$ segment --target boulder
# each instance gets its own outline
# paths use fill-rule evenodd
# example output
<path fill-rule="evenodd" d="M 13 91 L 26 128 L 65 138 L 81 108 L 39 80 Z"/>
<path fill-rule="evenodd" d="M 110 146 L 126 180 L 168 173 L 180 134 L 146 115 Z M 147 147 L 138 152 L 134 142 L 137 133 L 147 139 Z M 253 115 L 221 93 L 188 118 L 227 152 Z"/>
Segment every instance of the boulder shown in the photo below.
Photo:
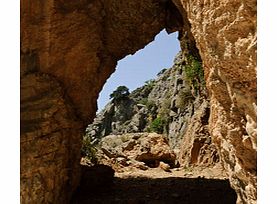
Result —
<path fill-rule="evenodd" d="M 123 167 L 125 166 L 129 166 L 145 170 L 149 167 L 158 167 L 160 164 L 160 162 L 163 162 L 164 166 L 174 166 L 176 159 L 176 155 L 170 147 L 166 138 L 162 135 L 155 133 L 128 133 L 130 134 L 116 135 L 110 135 L 103 138 L 100 141 L 98 149 L 104 155 L 108 156 L 108 158 L 103 156 L 101 158 L 105 160 L 114 160 Z M 164 167 L 164 170 L 169 168 L 168 167 Z M 105 162 L 111 164 L 114 162 Z"/>

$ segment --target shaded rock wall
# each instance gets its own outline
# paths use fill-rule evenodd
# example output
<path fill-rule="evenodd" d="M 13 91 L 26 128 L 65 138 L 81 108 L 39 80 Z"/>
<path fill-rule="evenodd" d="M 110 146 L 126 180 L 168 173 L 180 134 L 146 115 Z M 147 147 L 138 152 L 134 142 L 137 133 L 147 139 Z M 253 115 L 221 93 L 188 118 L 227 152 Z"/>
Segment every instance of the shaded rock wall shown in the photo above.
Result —
<path fill-rule="evenodd" d="M 73 191 L 72 186 L 78 186 L 79 168 L 79 162 L 80 154 L 77 150 L 81 148 L 80 142 L 82 130 L 82 125 L 77 117 L 69 100 L 65 97 L 65 93 L 61 86 L 56 79 L 45 74 L 37 73 L 27 75 L 21 79 L 21 132 L 20 149 L 21 153 L 20 158 L 21 184 L 21 203 L 50 203 L 54 202 L 63 203 L 68 199 L 67 195 Z"/>
<path fill-rule="evenodd" d="M 165 27 L 165 17 L 166 10 L 163 4 L 156 0 L 148 1 L 136 1 L 134 0 L 126 2 L 117 0 L 101 1 L 91 1 L 87 0 L 70 2 L 60 0 L 42 1 L 37 1 L 21 0 L 21 74 L 24 75 L 33 72 L 40 72 L 47 73 L 56 77 L 64 86 L 76 109 L 79 116 L 86 121 L 92 120 L 91 114 L 96 110 L 95 98 L 97 98 L 99 91 L 107 78 L 114 70 L 117 60 L 142 48 L 154 39 L 155 35 Z"/>
<path fill-rule="evenodd" d="M 118 0 L 89 0 L 71 1 L 55 0 L 43 1 L 21 0 L 21 197 L 22 203 L 57 203 L 66 202 L 78 182 L 78 159 L 82 125 L 90 123 L 96 111 L 96 100 L 99 92 L 108 77 L 114 70 L 117 60 L 140 49 L 152 40 L 161 29 L 167 27 L 169 31 L 178 30 L 181 24 L 178 15 L 172 14 L 168 1 L 152 0 L 132 0 L 128 1 Z M 204 64 L 206 80 L 211 104 L 211 116 L 209 120 L 209 129 L 213 142 L 218 146 L 224 166 L 230 177 L 231 184 L 238 194 L 238 202 L 245 203 L 255 203 L 256 197 L 256 44 L 256 0 L 241 1 L 235 0 L 218 1 L 214 0 L 199 0 L 193 1 L 173 0 L 183 17 L 184 23 L 183 37 L 180 45 L 186 45 L 185 41 L 190 41 L 194 38 Z M 191 32 L 184 32 L 189 30 L 188 21 L 191 25 Z M 186 47 L 182 46 L 183 52 L 187 51 Z"/>
<path fill-rule="evenodd" d="M 80 147 L 82 132 L 84 125 L 89 123 L 93 118 L 96 111 L 96 101 L 99 92 L 108 77 L 114 70 L 117 60 L 140 49 L 153 40 L 155 35 L 165 27 L 166 19 L 166 5 L 156 0 L 129 1 L 117 0 L 98 1 L 94 0 L 69 1 L 57 0 L 41 1 L 21 0 L 21 145 L 21 203 L 63 203 L 68 201 L 72 191 L 78 185 L 79 175 Z"/>

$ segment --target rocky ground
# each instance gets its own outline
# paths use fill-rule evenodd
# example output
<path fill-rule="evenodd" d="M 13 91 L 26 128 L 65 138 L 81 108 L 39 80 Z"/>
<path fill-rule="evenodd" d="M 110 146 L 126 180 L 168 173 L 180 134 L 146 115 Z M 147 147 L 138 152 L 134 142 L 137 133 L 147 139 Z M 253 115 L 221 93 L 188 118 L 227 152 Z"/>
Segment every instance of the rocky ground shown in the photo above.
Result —
<path fill-rule="evenodd" d="M 96 164 L 92 164 L 88 158 L 82 158 L 81 162 L 83 169 L 81 183 L 72 200 L 71 203 L 75 204 L 98 203 L 124 203 L 128 204 L 155 203 L 192 203 L 210 204 L 215 203 L 222 204 L 235 203 L 236 199 L 236 195 L 234 191 L 230 186 L 222 167 L 220 163 L 210 166 L 185 166 L 178 164 L 175 153 L 171 150 L 167 139 L 163 135 L 155 133 L 131 133 L 119 135 L 110 135 L 102 138 L 100 142 L 95 149 Z"/>
<path fill-rule="evenodd" d="M 72 203 L 167 203 L 212 204 L 241 203 L 234 190 L 230 187 L 229 178 L 223 168 L 222 159 L 210 134 L 209 128 L 211 109 L 205 86 L 201 60 L 195 56 L 184 56 L 179 53 L 176 57 L 172 68 L 163 70 L 158 74 L 156 79 L 148 81 L 144 85 L 129 93 L 128 88 L 123 86 L 118 87 L 111 95 L 112 99 L 103 110 L 98 113 L 93 123 L 88 126 L 83 140 L 82 157 L 81 163 L 83 168 L 81 183 L 73 198 Z"/>
<path fill-rule="evenodd" d="M 128 171 L 117 173 L 119 172 L 115 172 L 115 177 L 123 178 L 132 178 L 143 177 L 151 179 L 151 178 L 155 179 L 160 178 L 197 178 L 199 177 L 209 179 L 227 179 L 227 177 L 222 168 L 219 164 L 211 168 L 197 167 L 185 167 L 173 168 L 168 171 L 166 171 L 160 167 L 154 168 L 150 168 L 146 170 L 137 169 L 132 171 Z"/>
<path fill-rule="evenodd" d="M 116 173 L 109 167 L 102 165 L 97 165 L 86 171 L 80 185 L 71 202 L 72 204 L 101 203 L 105 204 L 110 203 L 143 204 L 141 203 L 166 204 L 178 203 L 201 204 L 234 204 L 236 201 L 236 195 L 234 191 L 230 186 L 228 180 L 222 176 L 222 172 L 219 166 L 209 169 L 194 169 L 194 170 L 182 168 L 174 168 L 169 172 L 167 172 L 158 167 L 145 170 L 141 170 L 139 169 L 127 172 Z"/>

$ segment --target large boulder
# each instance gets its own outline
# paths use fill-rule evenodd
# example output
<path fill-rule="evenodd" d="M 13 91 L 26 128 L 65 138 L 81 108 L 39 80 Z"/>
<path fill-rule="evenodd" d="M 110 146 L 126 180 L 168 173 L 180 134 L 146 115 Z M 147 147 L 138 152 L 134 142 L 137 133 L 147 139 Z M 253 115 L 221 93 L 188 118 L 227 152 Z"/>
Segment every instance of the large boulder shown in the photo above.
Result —
<path fill-rule="evenodd" d="M 142 166 L 142 165 L 150 167 L 158 167 L 160 162 L 161 161 L 168 164 L 172 167 L 175 165 L 176 157 L 175 153 L 171 149 L 166 138 L 162 135 L 155 133 L 128 133 L 130 134 L 116 135 L 110 135 L 102 138 L 97 149 L 101 153 L 99 163 L 104 162 L 106 165 L 108 159 L 110 164 L 112 164 L 114 160 L 116 163 L 121 165 L 121 167 L 127 166 L 131 166 L 136 167 L 140 169 L 148 169 Z"/>

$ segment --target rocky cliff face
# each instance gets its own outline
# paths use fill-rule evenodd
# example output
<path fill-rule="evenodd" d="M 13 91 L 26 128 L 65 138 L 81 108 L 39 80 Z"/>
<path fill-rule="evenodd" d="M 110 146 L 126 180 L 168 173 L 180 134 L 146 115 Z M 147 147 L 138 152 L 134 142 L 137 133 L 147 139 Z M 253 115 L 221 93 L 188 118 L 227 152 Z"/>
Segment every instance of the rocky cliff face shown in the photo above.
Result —
<path fill-rule="evenodd" d="M 184 18 L 188 18 L 191 25 L 191 31 L 201 55 L 204 65 L 206 82 L 209 92 L 211 107 L 211 116 L 209 120 L 209 130 L 213 140 L 218 147 L 225 167 L 229 175 L 232 186 L 238 193 L 238 203 L 256 203 L 256 157 L 257 145 L 256 141 L 257 137 L 256 132 L 256 29 L 256 1 L 252 0 L 248 1 L 187 1 L 173 0 L 183 15 Z"/>
<path fill-rule="evenodd" d="M 68 200 L 79 179 L 78 172 L 79 152 L 82 128 L 92 120 L 96 111 L 96 101 L 98 93 L 108 77 L 114 70 L 117 60 L 142 48 L 151 41 L 161 29 L 166 28 L 169 32 L 179 30 L 183 54 L 193 53 L 196 57 L 198 47 L 205 71 L 205 78 L 210 104 L 210 118 L 207 126 L 212 140 L 217 146 L 225 168 L 229 175 L 232 186 L 238 194 L 238 203 L 256 203 L 256 197 L 256 11 L 256 0 L 241 1 L 235 0 L 218 1 L 214 0 L 200 0 L 194 1 L 174 0 L 170 1 L 164 0 L 132 0 L 128 1 L 118 0 L 86 0 L 70 2 L 61 0 L 41 1 L 21 0 L 21 136 L 21 197 L 22 203 L 62 203 Z M 41 151 L 53 148 L 53 152 Z"/>
<path fill-rule="evenodd" d="M 167 137 L 170 146 L 175 152 L 182 166 L 201 165 L 205 166 L 214 165 L 219 161 L 219 157 L 216 147 L 212 143 L 211 137 L 208 130 L 208 121 L 210 114 L 210 106 L 206 94 L 205 84 L 191 83 L 192 76 L 188 75 L 192 72 L 187 72 L 188 65 L 185 61 L 185 58 L 181 52 L 176 57 L 172 68 L 163 70 L 157 75 L 157 79 L 147 81 L 144 86 L 140 87 L 135 90 L 127 97 L 122 98 L 119 100 L 112 99 L 107 105 L 96 117 L 93 123 L 88 126 L 85 139 L 91 141 L 91 143 L 98 144 L 105 137 L 109 135 L 115 135 L 128 133 L 151 132 L 163 133 Z M 192 66 L 199 65 L 194 77 L 202 74 L 201 62 L 195 61 Z M 194 69 L 196 67 L 188 67 Z"/>

